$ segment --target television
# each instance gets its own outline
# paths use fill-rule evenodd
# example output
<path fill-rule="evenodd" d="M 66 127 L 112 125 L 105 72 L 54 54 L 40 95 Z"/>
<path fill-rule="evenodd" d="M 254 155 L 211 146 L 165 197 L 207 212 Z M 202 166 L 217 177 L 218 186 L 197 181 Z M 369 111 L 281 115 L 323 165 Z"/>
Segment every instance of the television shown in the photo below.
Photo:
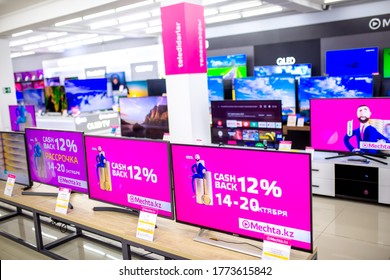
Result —
<path fill-rule="evenodd" d="M 87 167 L 88 173 L 89 198 L 97 200 L 131 209 L 140 210 L 144 207 L 153 209 L 158 211 L 158 215 L 173 219 L 174 216 L 172 203 L 169 142 L 159 141 L 109 137 L 86 135 L 85 138 Z"/>
<path fill-rule="evenodd" d="M 113 72 L 111 73 L 106 73 L 106 76 L 109 82 L 111 83 L 113 92 L 114 91 L 117 91 L 121 89 L 121 85 L 123 89 L 124 88 L 126 87 L 126 83 L 125 72 Z"/>
<path fill-rule="evenodd" d="M 310 99 L 311 125 L 311 146 L 316 150 L 344 153 L 357 153 L 371 155 L 385 155 L 390 153 L 390 98 L 341 98 L 339 99 Z"/>
<path fill-rule="evenodd" d="M 61 85 L 60 81 L 60 77 L 53 77 L 49 78 L 45 78 L 46 84 L 48 86 L 59 86 Z"/>
<path fill-rule="evenodd" d="M 373 97 L 374 89 L 374 80 L 372 75 L 366 75 L 364 76 L 322 76 L 307 78 L 301 78 L 298 84 L 298 96 L 299 112 L 302 117 L 305 117 L 305 121 L 309 121 L 310 115 L 310 98 L 362 98 Z"/>
<path fill-rule="evenodd" d="M 80 193 L 87 193 L 87 176 L 85 162 L 84 145 L 83 132 L 77 131 L 71 131 L 51 130 L 32 128 L 28 128 L 25 130 L 27 149 L 27 154 L 29 163 L 29 167 L 32 181 L 54 186 L 59 187 L 67 188 Z"/>
<path fill-rule="evenodd" d="M 224 100 L 224 88 L 223 77 L 221 76 L 209 76 L 208 78 L 207 76 L 208 92 L 209 102 L 214 101 L 219 101 Z"/>
<path fill-rule="evenodd" d="M 379 73 L 379 51 L 378 47 L 369 47 L 367 48 L 346 49 L 340 50 L 330 50 L 326 51 L 326 71 L 327 75 L 333 76 L 342 75 L 371 75 Z"/>
<path fill-rule="evenodd" d="M 163 96 L 152 96 L 148 97 L 126 98 L 119 98 L 121 125 L 121 135 L 125 136 L 141 138 L 162 139 L 165 133 L 169 133 L 167 97 Z"/>
<path fill-rule="evenodd" d="M 265 148 L 269 147 L 276 148 L 279 141 L 282 140 L 282 125 L 281 100 L 255 100 L 249 101 L 211 101 L 212 124 L 211 133 L 212 139 L 212 143 L 219 144 L 246 146 L 253 146 Z"/>
<path fill-rule="evenodd" d="M 21 105 L 9 105 L 9 109 L 11 126 L 11 130 L 14 131 L 23 131 L 26 129 L 24 128 L 32 127 L 36 127 L 36 119 L 34 107 L 33 105 L 25 105 L 19 104 Z"/>
<path fill-rule="evenodd" d="M 162 95 L 167 93 L 166 87 L 166 83 L 165 79 L 150 79 L 146 80 L 147 84 L 148 96 L 162 96 Z"/>
<path fill-rule="evenodd" d="M 0 131 L 0 180 L 7 180 L 10 173 L 16 176 L 16 180 L 15 183 L 27 186 L 32 186 L 32 182 L 30 178 L 29 169 L 27 158 L 26 149 L 26 143 L 24 133 L 18 132 L 10 132 Z"/>
<path fill-rule="evenodd" d="M 45 107 L 46 107 L 45 103 L 44 90 L 41 88 L 33 88 L 33 84 L 31 82 L 27 82 L 22 84 L 23 102 L 24 105 L 33 105 L 35 109 L 36 112 L 41 111 L 45 112 Z"/>
<path fill-rule="evenodd" d="M 148 85 L 146 80 L 141 80 L 143 81 L 133 81 L 127 82 L 128 93 L 128 97 L 144 97 L 148 96 Z"/>
<path fill-rule="evenodd" d="M 235 55 L 220 56 L 210 57 L 207 58 L 207 76 L 223 76 L 223 79 L 230 79 L 247 77 L 247 68 L 246 70 L 247 59 L 245 54 L 239 54 Z"/>
<path fill-rule="evenodd" d="M 390 78 L 390 48 L 384 48 L 383 51 L 383 78 Z"/>
<path fill-rule="evenodd" d="M 282 100 L 282 114 L 287 121 L 287 115 L 294 114 L 296 113 L 296 85 L 294 77 L 282 76 L 271 76 L 269 77 L 251 77 L 239 79 L 235 79 L 234 82 L 235 100 Z"/>
<path fill-rule="evenodd" d="M 259 77 L 279 75 L 290 75 L 298 77 L 311 77 L 311 72 L 312 66 L 309 62 L 305 64 L 281 65 L 254 66 L 254 76 Z"/>
<path fill-rule="evenodd" d="M 74 80 L 65 80 L 65 86 L 66 96 L 68 107 L 68 113 L 79 113 L 96 111 L 103 110 L 112 109 L 113 102 L 113 98 L 109 93 L 107 87 L 107 78 L 95 78 L 97 79 Z"/>
<path fill-rule="evenodd" d="M 290 239 L 292 248 L 308 252 L 313 252 L 312 200 L 311 195 L 311 160 L 309 154 L 259 150 L 253 149 L 218 147 L 171 144 L 176 216 L 178 222 L 258 240 L 264 240 L 267 235 Z"/>
<path fill-rule="evenodd" d="M 67 102 L 65 88 L 64 86 L 46 86 L 45 89 L 45 98 L 46 112 L 61 112 L 61 113 L 65 110 L 67 110 Z"/>

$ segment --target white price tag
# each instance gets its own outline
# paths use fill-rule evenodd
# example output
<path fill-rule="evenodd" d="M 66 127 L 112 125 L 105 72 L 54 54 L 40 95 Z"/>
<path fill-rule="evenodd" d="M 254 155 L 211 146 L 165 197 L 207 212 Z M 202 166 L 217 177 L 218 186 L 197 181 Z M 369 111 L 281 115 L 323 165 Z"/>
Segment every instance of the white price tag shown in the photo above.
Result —
<path fill-rule="evenodd" d="M 70 200 L 71 190 L 67 188 L 60 188 L 59 191 L 56 203 L 55 213 L 56 212 L 64 214 L 67 214 L 68 209 Z"/>
<path fill-rule="evenodd" d="M 298 127 L 303 127 L 304 125 L 304 119 L 305 118 L 301 117 L 299 119 L 298 117 L 297 124 Z"/>
<path fill-rule="evenodd" d="M 6 184 L 4 192 L 4 195 L 8 196 L 12 196 L 15 182 L 16 180 L 16 175 L 10 174 L 8 174 L 8 178 Z"/>
<path fill-rule="evenodd" d="M 297 116 L 295 115 L 288 115 L 287 124 L 287 126 L 291 126 L 295 127 L 296 126 Z"/>
<path fill-rule="evenodd" d="M 136 235 L 137 238 L 144 239 L 149 241 L 153 241 L 157 216 L 157 211 L 153 209 L 146 208 L 142 208 L 141 213 L 140 211 L 139 217 Z"/>
<path fill-rule="evenodd" d="M 283 238 L 274 236 L 265 236 L 265 238 L 263 242 L 263 251 L 262 260 L 288 260 L 290 259 L 291 247 L 291 241 L 288 239 Z"/>
<path fill-rule="evenodd" d="M 279 150 L 282 151 L 290 151 L 292 146 L 292 141 L 280 141 L 279 146 Z"/>

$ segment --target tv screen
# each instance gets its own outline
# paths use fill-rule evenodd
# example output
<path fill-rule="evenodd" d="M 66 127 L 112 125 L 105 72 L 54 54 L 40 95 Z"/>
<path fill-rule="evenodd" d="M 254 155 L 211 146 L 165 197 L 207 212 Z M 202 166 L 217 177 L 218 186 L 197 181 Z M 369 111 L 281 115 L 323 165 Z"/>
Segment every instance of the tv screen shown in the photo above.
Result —
<path fill-rule="evenodd" d="M 44 112 L 45 110 L 45 103 L 44 90 L 42 89 L 36 89 L 32 88 L 32 84 L 30 83 L 29 82 L 30 86 L 24 85 L 23 92 L 23 101 L 24 105 L 30 105 L 34 106 L 35 111 L 37 112 L 40 110 Z"/>
<path fill-rule="evenodd" d="M 333 76 L 342 75 L 369 75 L 378 74 L 379 70 L 379 51 L 378 47 L 371 47 L 367 48 L 346 49 L 342 50 L 332 50 L 326 51 L 326 71 L 327 75 Z"/>
<path fill-rule="evenodd" d="M 36 127 L 36 119 L 34 107 L 33 105 L 9 105 L 9 109 L 11 125 L 11 130 L 14 131 L 23 131 L 26 129 L 24 128 L 32 127 Z"/>
<path fill-rule="evenodd" d="M 214 101 L 219 101 L 224 100 L 224 90 L 223 77 L 221 76 L 212 76 L 207 78 L 208 88 L 208 92 L 209 102 Z"/>
<path fill-rule="evenodd" d="M 111 73 L 106 73 L 106 76 L 109 82 L 111 83 L 113 92 L 114 91 L 116 91 L 120 90 L 120 86 L 122 86 L 124 88 L 126 85 L 125 72 L 113 72 Z"/>
<path fill-rule="evenodd" d="M 74 80 L 65 80 L 65 86 L 66 96 L 68 107 L 68 113 L 81 112 L 90 112 L 94 111 L 111 109 L 113 104 L 113 98 L 108 94 L 107 85 L 107 78 L 100 78 L 96 79 Z"/>
<path fill-rule="evenodd" d="M 63 110 L 67 110 L 67 101 L 66 97 L 65 88 L 64 86 L 48 86 L 46 87 L 45 88 L 45 96 L 46 112 L 63 112 Z"/>
<path fill-rule="evenodd" d="M 264 241 L 266 235 L 291 239 L 292 248 L 312 252 L 313 248 L 312 210 L 311 199 L 311 162 L 309 154 L 216 147 L 195 146 L 172 144 L 172 159 L 176 213 L 176 220 L 180 222 Z"/>
<path fill-rule="evenodd" d="M 275 147 L 282 138 L 282 125 L 281 104 L 280 100 L 259 100 L 255 101 L 211 101 L 212 123 L 211 133 L 212 137 L 212 143 L 221 144 L 264 147 L 264 146 Z"/>
<path fill-rule="evenodd" d="M 296 113 L 296 106 L 295 79 L 292 77 L 281 77 L 272 76 L 268 77 L 251 77 L 239 79 L 235 79 L 234 82 L 235 100 L 282 100 L 282 114 L 285 116 Z"/>
<path fill-rule="evenodd" d="M 310 116 L 310 98 L 360 98 L 373 97 L 374 87 L 374 80 L 372 75 L 367 76 L 326 76 L 306 78 L 300 79 L 298 87 L 298 97 L 300 112 L 300 116 L 305 117 L 305 121 L 308 121 Z"/>
<path fill-rule="evenodd" d="M 27 186 L 31 186 L 32 184 L 30 177 L 28 164 L 26 150 L 26 145 L 25 138 L 23 133 L 11 132 L 0 132 L 0 180 L 7 180 L 10 173 L 16 176 L 16 183 Z"/>
<path fill-rule="evenodd" d="M 58 86 L 62 85 L 60 83 L 60 77 L 53 77 L 49 78 L 45 78 L 46 84 L 48 86 Z"/>
<path fill-rule="evenodd" d="M 390 78 L 390 48 L 386 48 L 384 49 L 383 50 L 383 78 Z"/>
<path fill-rule="evenodd" d="M 148 96 L 148 88 L 147 81 L 145 80 L 141 81 L 135 81 L 127 82 L 128 93 L 128 97 L 144 97 Z"/>
<path fill-rule="evenodd" d="M 311 146 L 316 150 L 340 152 L 357 152 L 369 154 L 378 154 L 389 153 L 390 149 L 390 98 L 343 98 L 341 99 L 311 99 L 310 103 L 311 111 Z"/>
<path fill-rule="evenodd" d="M 254 76 L 260 77 L 278 75 L 290 75 L 300 77 L 311 77 L 311 73 L 312 65 L 310 64 L 295 64 L 291 65 L 279 65 L 259 66 L 255 66 L 254 69 Z"/>
<path fill-rule="evenodd" d="M 230 79 L 247 77 L 246 61 L 247 61 L 245 54 L 239 54 L 235 55 L 220 56 L 210 57 L 207 58 L 207 76 L 223 76 L 223 79 Z"/>
<path fill-rule="evenodd" d="M 31 177 L 32 181 L 54 186 L 68 188 L 74 191 L 83 193 L 87 193 L 87 178 L 85 162 L 83 132 L 38 129 L 28 128 L 26 132 L 27 152 Z"/>
<path fill-rule="evenodd" d="M 153 96 L 149 97 L 127 98 L 119 98 L 120 106 L 121 130 L 121 136 L 157 139 L 163 139 L 164 133 L 169 133 L 167 98 L 164 96 Z"/>
<path fill-rule="evenodd" d="M 158 215 L 170 218 L 173 218 L 173 214 L 171 188 L 171 181 L 169 155 L 169 143 L 160 141 L 150 141 L 134 139 L 101 137 L 97 136 L 85 135 L 86 154 L 88 173 L 89 197 L 93 199 L 129 208 L 140 210 L 144 207 L 151 208 L 158 211 Z"/>
<path fill-rule="evenodd" d="M 148 96 L 162 96 L 162 95 L 167 93 L 166 88 L 166 83 L 165 79 L 148 79 L 147 81 L 146 79 L 147 85 Z"/>

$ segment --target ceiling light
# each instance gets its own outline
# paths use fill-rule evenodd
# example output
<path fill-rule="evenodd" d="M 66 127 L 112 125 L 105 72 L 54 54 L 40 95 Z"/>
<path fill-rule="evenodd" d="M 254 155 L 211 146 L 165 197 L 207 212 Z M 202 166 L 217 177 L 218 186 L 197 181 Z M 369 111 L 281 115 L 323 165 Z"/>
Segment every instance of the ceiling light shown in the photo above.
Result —
<path fill-rule="evenodd" d="M 40 36 L 36 36 L 27 38 L 28 43 L 33 43 L 46 40 L 47 38 L 47 37 L 43 35 L 38 35 Z"/>
<path fill-rule="evenodd" d="M 271 7 L 265 8 L 249 11 L 241 13 L 244 18 L 249 17 L 261 15 L 272 13 L 280 12 L 284 10 L 283 9 L 281 6 L 275 6 Z"/>
<path fill-rule="evenodd" d="M 114 26 L 118 24 L 118 21 L 116 20 L 106 20 L 104 21 L 96 22 L 89 25 L 91 29 L 96 29 L 112 26 Z"/>
<path fill-rule="evenodd" d="M 325 0 L 324 3 L 324 4 L 328 4 L 331 3 L 345 1 L 343 0 Z"/>
<path fill-rule="evenodd" d="M 162 26 L 152 26 L 154 27 L 150 27 L 145 30 L 145 33 L 150 34 L 157 33 L 161 33 L 162 31 Z"/>
<path fill-rule="evenodd" d="M 96 37 L 98 38 L 94 38 L 86 40 L 83 41 L 82 44 L 85 45 L 100 43 L 104 40 L 100 37 Z"/>
<path fill-rule="evenodd" d="M 77 18 L 76 18 L 68 20 L 55 23 L 55 25 L 56 27 L 70 24 L 80 22 L 83 20 L 81 19 L 83 18 L 79 17 Z"/>
<path fill-rule="evenodd" d="M 136 8 L 148 5 L 153 4 L 153 0 L 146 0 L 148 1 L 143 1 L 136 3 L 128 5 L 122 7 L 116 8 L 116 12 L 120 12 L 125 11 L 127 10 Z"/>
<path fill-rule="evenodd" d="M 250 1 L 248 2 L 241 2 L 237 4 L 228 5 L 220 7 L 219 10 L 220 13 L 224 13 L 229 12 L 241 10 L 255 7 L 260 6 L 263 4 L 259 1 Z"/>
<path fill-rule="evenodd" d="M 69 34 L 66 32 L 50 32 L 46 34 L 47 38 L 50 39 L 61 37 Z"/>
<path fill-rule="evenodd" d="M 132 14 L 131 16 L 123 17 L 122 17 L 118 19 L 120 24 L 125 23 L 140 20 L 146 19 L 151 17 L 151 14 L 149 13 L 139 13 L 137 14 Z"/>
<path fill-rule="evenodd" d="M 40 46 L 37 44 L 29 44 L 31 45 L 27 45 L 23 46 L 23 50 L 26 51 L 28 51 L 39 48 Z"/>
<path fill-rule="evenodd" d="M 57 40 L 57 44 L 63 44 L 75 41 L 76 39 L 76 38 L 72 36 L 73 37 L 69 37 L 63 38 Z"/>
<path fill-rule="evenodd" d="M 138 23 L 136 24 L 126 25 L 121 27 L 120 30 L 122 32 L 130 31 L 135 30 L 146 28 L 148 27 L 148 24 L 146 23 Z"/>
<path fill-rule="evenodd" d="M 23 56 L 32 55 L 36 53 L 33 51 L 28 51 L 26 52 L 21 52 L 11 53 L 10 57 L 13 58 Z"/>
<path fill-rule="evenodd" d="M 113 14 L 115 13 L 115 9 L 110 9 L 112 10 L 108 10 L 92 14 L 88 15 L 83 17 L 83 20 L 87 20 L 95 18 L 104 16 L 108 15 Z"/>
<path fill-rule="evenodd" d="M 213 23 L 215 23 L 225 21 L 233 20 L 241 18 L 241 15 L 239 14 L 226 14 L 228 15 L 214 16 L 216 17 L 206 18 L 205 20 L 206 24 Z"/>
<path fill-rule="evenodd" d="M 33 30 L 28 30 L 24 31 L 12 34 L 11 36 L 14 37 L 22 36 L 33 32 Z"/>
<path fill-rule="evenodd" d="M 21 45 L 28 44 L 28 41 L 25 39 L 21 40 L 10 41 L 9 46 L 12 47 L 19 46 Z"/>
<path fill-rule="evenodd" d="M 204 16 L 210 16 L 218 14 L 218 10 L 216 9 L 205 9 L 204 12 Z"/>
<path fill-rule="evenodd" d="M 42 48 L 43 48 L 55 45 L 57 44 L 57 41 L 53 40 L 51 41 L 46 41 L 39 44 L 39 47 Z"/>
<path fill-rule="evenodd" d="M 211 5 L 219 3 L 229 1 L 227 0 L 203 0 L 202 3 L 203 1 L 203 6 Z"/>
<path fill-rule="evenodd" d="M 109 41 L 117 40 L 122 39 L 125 37 L 121 35 L 120 36 L 112 35 L 111 36 L 109 35 L 107 36 L 103 36 L 103 40 L 104 42 Z"/>

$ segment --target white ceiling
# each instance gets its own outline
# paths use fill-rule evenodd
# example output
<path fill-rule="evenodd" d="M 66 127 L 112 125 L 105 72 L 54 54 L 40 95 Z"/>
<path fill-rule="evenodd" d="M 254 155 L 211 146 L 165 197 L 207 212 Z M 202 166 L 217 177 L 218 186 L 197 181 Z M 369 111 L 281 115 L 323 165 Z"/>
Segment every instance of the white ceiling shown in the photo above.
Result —
<path fill-rule="evenodd" d="M 68 49 L 75 48 L 85 45 L 96 44 L 108 41 L 130 38 L 143 38 L 160 36 L 161 31 L 160 10 L 161 0 L 126 0 L 100 1 L 106 4 L 67 14 L 62 13 L 60 17 L 52 16 L 50 20 L 41 21 L 37 20 L 32 24 L 8 30 L 3 25 L 4 19 L 20 14 L 25 15 L 30 10 L 37 14 L 41 6 L 52 4 L 56 2 L 55 0 L 0 0 L 0 23 L 2 27 L 0 36 L 9 38 L 11 50 L 14 57 L 24 54 L 56 52 L 61 52 Z M 389 1 L 387 0 L 342 0 L 332 3 L 326 4 L 326 0 L 246 0 L 242 1 L 232 0 L 222 0 L 217 1 L 213 0 L 204 0 L 206 28 L 228 24 L 292 15 L 311 13 L 323 13 L 330 9 L 334 10 L 339 8 L 367 3 Z M 10 35 L 27 30 L 33 30 L 28 34 L 14 37 Z M 59 23 L 77 18 L 77 22 L 65 24 Z M 261 15 L 253 15 L 259 12 L 273 10 L 273 12 Z M 231 17 L 231 19 L 218 22 L 221 16 Z M 54 16 L 57 11 L 53 11 Z M 106 14 L 98 14 L 102 12 Z"/>

